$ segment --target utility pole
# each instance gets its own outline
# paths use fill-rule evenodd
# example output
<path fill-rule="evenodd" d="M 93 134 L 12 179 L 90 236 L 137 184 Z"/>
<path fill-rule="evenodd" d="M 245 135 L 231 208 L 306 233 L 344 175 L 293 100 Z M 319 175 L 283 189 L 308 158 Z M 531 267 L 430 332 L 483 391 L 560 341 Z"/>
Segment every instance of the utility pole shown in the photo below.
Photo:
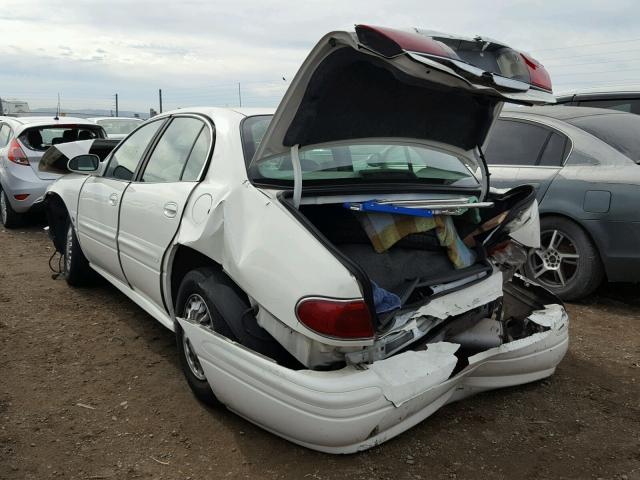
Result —
<path fill-rule="evenodd" d="M 239 106 L 242 107 L 242 103 L 241 88 L 241 84 L 242 83 L 238 82 L 238 90 Z"/>
<path fill-rule="evenodd" d="M 119 115 L 118 95 L 116 92 L 115 97 L 115 116 L 118 117 Z"/>
<path fill-rule="evenodd" d="M 162 89 L 159 89 L 159 113 L 162 113 L 163 111 L 162 91 Z"/>

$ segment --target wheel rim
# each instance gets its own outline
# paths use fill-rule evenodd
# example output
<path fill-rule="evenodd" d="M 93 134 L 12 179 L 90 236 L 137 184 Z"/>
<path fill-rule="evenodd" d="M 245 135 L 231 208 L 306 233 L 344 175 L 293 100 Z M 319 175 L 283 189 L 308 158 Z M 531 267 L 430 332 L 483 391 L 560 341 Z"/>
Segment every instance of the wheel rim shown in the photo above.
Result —
<path fill-rule="evenodd" d="M 578 269 L 579 252 L 573 239 L 567 234 L 556 229 L 541 231 L 541 248 L 530 251 L 528 259 L 528 264 L 530 272 L 532 278 L 545 286 L 552 288 L 565 288 L 576 276 Z"/>
<path fill-rule="evenodd" d="M 7 220 L 8 211 L 7 210 L 7 202 L 5 194 L 3 191 L 0 191 L 0 213 L 1 219 L 3 224 L 6 224 Z"/>
<path fill-rule="evenodd" d="M 69 272 L 71 268 L 71 265 L 73 253 L 73 231 L 71 225 L 67 232 L 65 248 L 65 257 L 64 262 L 65 268 L 65 272 Z"/>
<path fill-rule="evenodd" d="M 186 301 L 184 314 L 185 318 L 192 323 L 202 325 L 211 328 L 212 324 L 211 315 L 204 299 L 199 294 L 192 294 Z M 183 333 L 182 340 L 184 354 L 191 373 L 198 379 L 203 381 L 206 380 L 203 369 L 196 355 L 188 338 Z"/>

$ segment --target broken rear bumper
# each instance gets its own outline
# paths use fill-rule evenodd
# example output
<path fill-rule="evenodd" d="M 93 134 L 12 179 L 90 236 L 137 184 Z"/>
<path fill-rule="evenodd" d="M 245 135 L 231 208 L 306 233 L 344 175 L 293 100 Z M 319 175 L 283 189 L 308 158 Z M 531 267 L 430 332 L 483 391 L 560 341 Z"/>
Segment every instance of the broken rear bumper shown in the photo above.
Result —
<path fill-rule="evenodd" d="M 196 351 L 212 389 L 220 401 L 233 411 L 254 423 L 288 440 L 312 449 L 330 453 L 350 453 L 366 449 L 390 439 L 417 424 L 445 404 L 482 391 L 532 382 L 552 375 L 568 348 L 568 318 L 561 305 L 548 305 L 545 309 L 532 314 L 536 322 L 548 326 L 549 330 L 487 350 L 469 358 L 469 366 L 449 379 L 456 362 L 457 345 L 445 342 L 432 344 L 424 351 L 408 351 L 360 368 L 349 366 L 337 371 L 290 370 L 200 326 L 178 319 Z"/>

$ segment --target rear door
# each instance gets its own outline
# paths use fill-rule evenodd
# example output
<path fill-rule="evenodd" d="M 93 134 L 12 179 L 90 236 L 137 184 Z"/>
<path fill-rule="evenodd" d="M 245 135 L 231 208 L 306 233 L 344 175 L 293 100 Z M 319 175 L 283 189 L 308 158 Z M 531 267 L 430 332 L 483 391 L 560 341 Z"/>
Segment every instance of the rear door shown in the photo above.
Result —
<path fill-rule="evenodd" d="M 208 120 L 197 116 L 179 115 L 173 117 L 155 145 L 144 166 L 124 194 L 122 202 L 118 240 L 121 264 L 125 275 L 133 289 L 160 308 L 164 308 L 161 283 L 162 266 L 165 253 L 178 229 L 188 198 L 200 179 L 212 149 L 213 129 Z"/>
<path fill-rule="evenodd" d="M 117 235 L 122 196 L 132 180 L 149 146 L 166 119 L 162 119 L 145 124 L 122 142 L 108 159 L 108 163 L 102 176 L 90 176 L 81 189 L 78 207 L 77 234 L 83 252 L 91 264 L 120 281 L 126 283 L 118 257 Z"/>
<path fill-rule="evenodd" d="M 544 125 L 532 122 L 510 119 L 499 119 L 492 131 L 485 153 L 487 161 L 490 167 L 491 179 L 491 186 L 498 188 L 511 188 L 524 184 L 531 184 L 536 188 L 538 201 L 541 201 L 552 180 L 559 171 L 570 148 L 570 142 L 565 135 Z"/>

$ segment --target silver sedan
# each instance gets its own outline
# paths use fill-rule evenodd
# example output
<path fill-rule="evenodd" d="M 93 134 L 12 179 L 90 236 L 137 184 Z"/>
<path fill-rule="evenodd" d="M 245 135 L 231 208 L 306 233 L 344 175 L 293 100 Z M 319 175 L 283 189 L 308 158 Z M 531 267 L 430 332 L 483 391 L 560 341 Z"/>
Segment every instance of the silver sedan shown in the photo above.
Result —
<path fill-rule="evenodd" d="M 532 184 L 536 186 L 541 218 L 541 248 L 530 252 L 526 267 L 526 274 L 567 301 L 582 298 L 592 293 L 604 279 L 613 282 L 640 282 L 640 165 L 640 116 L 613 110 L 560 106 L 506 108 L 497 123 L 485 152 L 491 171 L 491 186 L 504 188 L 522 184 Z"/>

